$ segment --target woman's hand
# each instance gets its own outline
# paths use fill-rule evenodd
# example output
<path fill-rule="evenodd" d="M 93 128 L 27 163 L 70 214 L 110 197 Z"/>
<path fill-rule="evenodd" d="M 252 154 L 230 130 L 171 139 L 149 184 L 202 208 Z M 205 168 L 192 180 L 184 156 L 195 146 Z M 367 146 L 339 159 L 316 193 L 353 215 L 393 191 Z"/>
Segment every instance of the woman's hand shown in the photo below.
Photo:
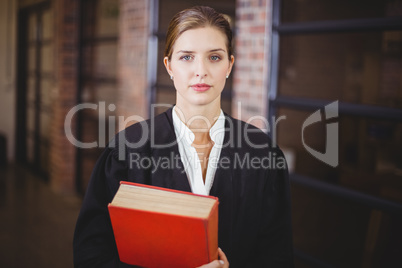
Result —
<path fill-rule="evenodd" d="M 229 263 L 226 257 L 226 256 L 223 251 L 219 248 L 218 249 L 218 256 L 219 260 L 217 260 L 213 261 L 208 264 L 203 265 L 197 268 L 227 268 L 229 267 Z"/>

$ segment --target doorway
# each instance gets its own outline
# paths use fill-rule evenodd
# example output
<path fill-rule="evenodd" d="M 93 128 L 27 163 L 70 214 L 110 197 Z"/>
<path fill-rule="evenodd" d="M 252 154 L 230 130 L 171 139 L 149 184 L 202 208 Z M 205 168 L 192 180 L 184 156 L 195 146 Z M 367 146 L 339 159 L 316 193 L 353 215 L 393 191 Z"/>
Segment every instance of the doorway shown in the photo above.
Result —
<path fill-rule="evenodd" d="M 50 2 L 44 2 L 36 5 L 21 9 L 18 14 L 18 37 L 17 60 L 17 122 L 16 155 L 17 161 L 28 165 L 36 172 L 47 179 L 49 173 L 50 147 L 50 124 L 52 115 L 51 94 L 54 84 L 55 79 L 54 66 L 54 31 L 53 14 Z"/>

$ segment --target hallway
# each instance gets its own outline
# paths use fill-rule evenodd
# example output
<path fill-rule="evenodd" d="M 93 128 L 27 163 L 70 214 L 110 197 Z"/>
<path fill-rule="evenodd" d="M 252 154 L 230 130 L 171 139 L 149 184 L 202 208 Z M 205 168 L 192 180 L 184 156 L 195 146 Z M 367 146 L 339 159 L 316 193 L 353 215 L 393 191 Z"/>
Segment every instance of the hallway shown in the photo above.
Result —
<path fill-rule="evenodd" d="M 1 217 L 0 226 L 0 267 L 73 267 L 72 242 L 75 223 L 81 203 L 80 198 L 73 196 L 64 196 L 54 193 L 43 179 L 33 175 L 26 167 L 9 165 L 5 167 L 0 167 L 0 213 Z"/>

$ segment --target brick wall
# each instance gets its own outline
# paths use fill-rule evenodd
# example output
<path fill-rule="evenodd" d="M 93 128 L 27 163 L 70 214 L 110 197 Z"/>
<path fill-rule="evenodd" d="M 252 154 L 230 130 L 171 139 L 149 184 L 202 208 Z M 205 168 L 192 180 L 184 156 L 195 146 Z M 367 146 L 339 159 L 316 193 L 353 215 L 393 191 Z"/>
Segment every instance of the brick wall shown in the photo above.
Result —
<path fill-rule="evenodd" d="M 77 80 L 76 66 L 78 58 L 77 44 L 78 40 L 78 19 L 79 9 L 78 0 L 70 1 L 63 0 L 53 2 L 56 14 L 56 53 L 57 85 L 54 98 L 51 137 L 51 164 L 50 175 L 52 188 L 58 192 L 71 193 L 75 191 L 75 174 L 76 148 L 67 140 L 64 130 L 64 122 L 67 112 L 76 104 Z M 267 110 L 266 103 L 269 66 L 269 41 L 266 37 L 270 27 L 267 23 L 270 13 L 271 0 L 250 1 L 238 0 L 236 12 L 237 37 L 235 41 L 236 57 L 233 88 L 234 92 L 232 115 L 246 121 L 251 117 L 257 115 L 266 116 Z M 148 91 L 147 74 L 149 23 L 149 0 L 120 0 L 119 29 L 118 56 L 118 85 L 116 107 L 116 114 L 129 125 L 142 118 L 148 118 Z M 260 127 L 264 128 L 263 121 L 250 121 Z M 138 116 L 130 121 L 129 116 Z M 118 125 L 119 129 L 126 127 Z M 75 133 L 73 120 L 73 134 Z"/>
<path fill-rule="evenodd" d="M 270 32 L 271 0 L 238 0 L 236 8 L 236 21 L 235 60 L 233 89 L 234 95 L 232 102 L 232 115 L 240 119 L 247 121 L 254 116 L 261 116 L 266 117 L 267 111 L 267 89 L 269 73 L 269 63 L 270 41 L 267 37 L 270 37 Z M 262 120 L 254 120 L 249 122 L 261 128 L 266 128 Z"/>
<path fill-rule="evenodd" d="M 69 110 L 76 105 L 77 83 L 78 78 L 76 69 L 78 57 L 78 51 L 77 46 L 78 42 L 79 26 L 78 16 L 79 12 L 79 0 L 59 0 L 54 2 L 56 30 L 55 46 L 56 54 L 56 86 L 53 105 L 53 119 L 51 125 L 51 146 L 50 151 L 51 156 L 50 181 L 52 189 L 57 192 L 66 193 L 75 193 L 75 171 L 76 148 L 67 139 L 64 129 L 64 120 Z M 75 133 L 74 120 L 73 121 L 73 133 Z"/>
<path fill-rule="evenodd" d="M 266 38 L 270 35 L 271 26 L 270 22 L 271 0 L 238 0 L 236 5 L 236 28 L 235 53 L 236 59 L 233 84 L 234 96 L 232 103 L 232 115 L 246 121 L 253 116 L 260 115 L 266 118 L 267 110 L 267 90 L 269 70 L 270 39 Z M 149 30 L 149 1 L 143 0 L 130 1 L 126 0 L 120 0 L 120 33 L 118 62 L 119 70 L 119 94 L 117 104 L 117 114 L 125 119 L 132 115 L 138 115 L 144 118 L 148 117 L 147 108 L 147 49 Z M 264 122 L 260 120 L 249 121 L 261 128 L 265 128 Z"/>
<path fill-rule="evenodd" d="M 149 32 L 149 1 L 143 0 L 120 0 L 120 22 L 119 29 L 120 35 L 118 49 L 118 78 L 119 84 L 117 105 L 117 114 L 125 120 L 134 115 L 139 116 L 146 119 L 148 115 L 147 88 L 147 51 Z M 127 125 L 134 123 L 134 121 L 130 121 Z M 119 126 L 120 130 L 125 126 Z"/>
<path fill-rule="evenodd" d="M 266 117 L 267 111 L 267 91 L 269 67 L 270 40 L 266 38 L 270 33 L 271 0 L 238 0 L 236 5 L 236 23 L 237 31 L 235 43 L 236 57 L 233 88 L 235 93 L 232 102 L 232 114 L 236 117 L 247 121 L 250 117 L 258 115 Z M 137 115 L 144 118 L 148 117 L 147 111 L 148 107 L 147 98 L 147 49 L 149 30 L 149 1 L 143 0 L 120 0 L 120 33 L 118 62 L 119 70 L 119 94 L 117 104 L 117 114 L 127 119 L 130 115 Z M 264 122 L 260 120 L 250 121 L 259 127 L 265 128 Z"/>

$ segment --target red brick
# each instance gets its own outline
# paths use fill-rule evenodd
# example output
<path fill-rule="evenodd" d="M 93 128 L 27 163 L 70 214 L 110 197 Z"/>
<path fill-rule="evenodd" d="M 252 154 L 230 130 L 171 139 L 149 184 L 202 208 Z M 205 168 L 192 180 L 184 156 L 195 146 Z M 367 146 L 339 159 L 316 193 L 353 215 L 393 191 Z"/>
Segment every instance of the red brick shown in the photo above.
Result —
<path fill-rule="evenodd" d="M 236 22 L 237 27 L 236 44 L 236 60 L 234 73 L 233 88 L 235 97 L 232 103 L 233 110 L 235 117 L 238 113 L 238 107 L 237 102 L 241 102 L 241 119 L 246 120 L 252 116 L 259 115 L 266 116 L 266 112 L 267 108 L 265 102 L 267 91 L 265 80 L 269 71 L 267 59 L 269 55 L 264 54 L 270 52 L 264 48 L 269 45 L 269 40 L 265 36 L 266 27 L 270 27 L 270 25 L 266 25 L 269 14 L 269 9 L 271 5 L 271 1 L 263 0 L 238 0 L 236 12 L 238 14 Z M 254 16 L 248 16 L 251 12 Z"/>

